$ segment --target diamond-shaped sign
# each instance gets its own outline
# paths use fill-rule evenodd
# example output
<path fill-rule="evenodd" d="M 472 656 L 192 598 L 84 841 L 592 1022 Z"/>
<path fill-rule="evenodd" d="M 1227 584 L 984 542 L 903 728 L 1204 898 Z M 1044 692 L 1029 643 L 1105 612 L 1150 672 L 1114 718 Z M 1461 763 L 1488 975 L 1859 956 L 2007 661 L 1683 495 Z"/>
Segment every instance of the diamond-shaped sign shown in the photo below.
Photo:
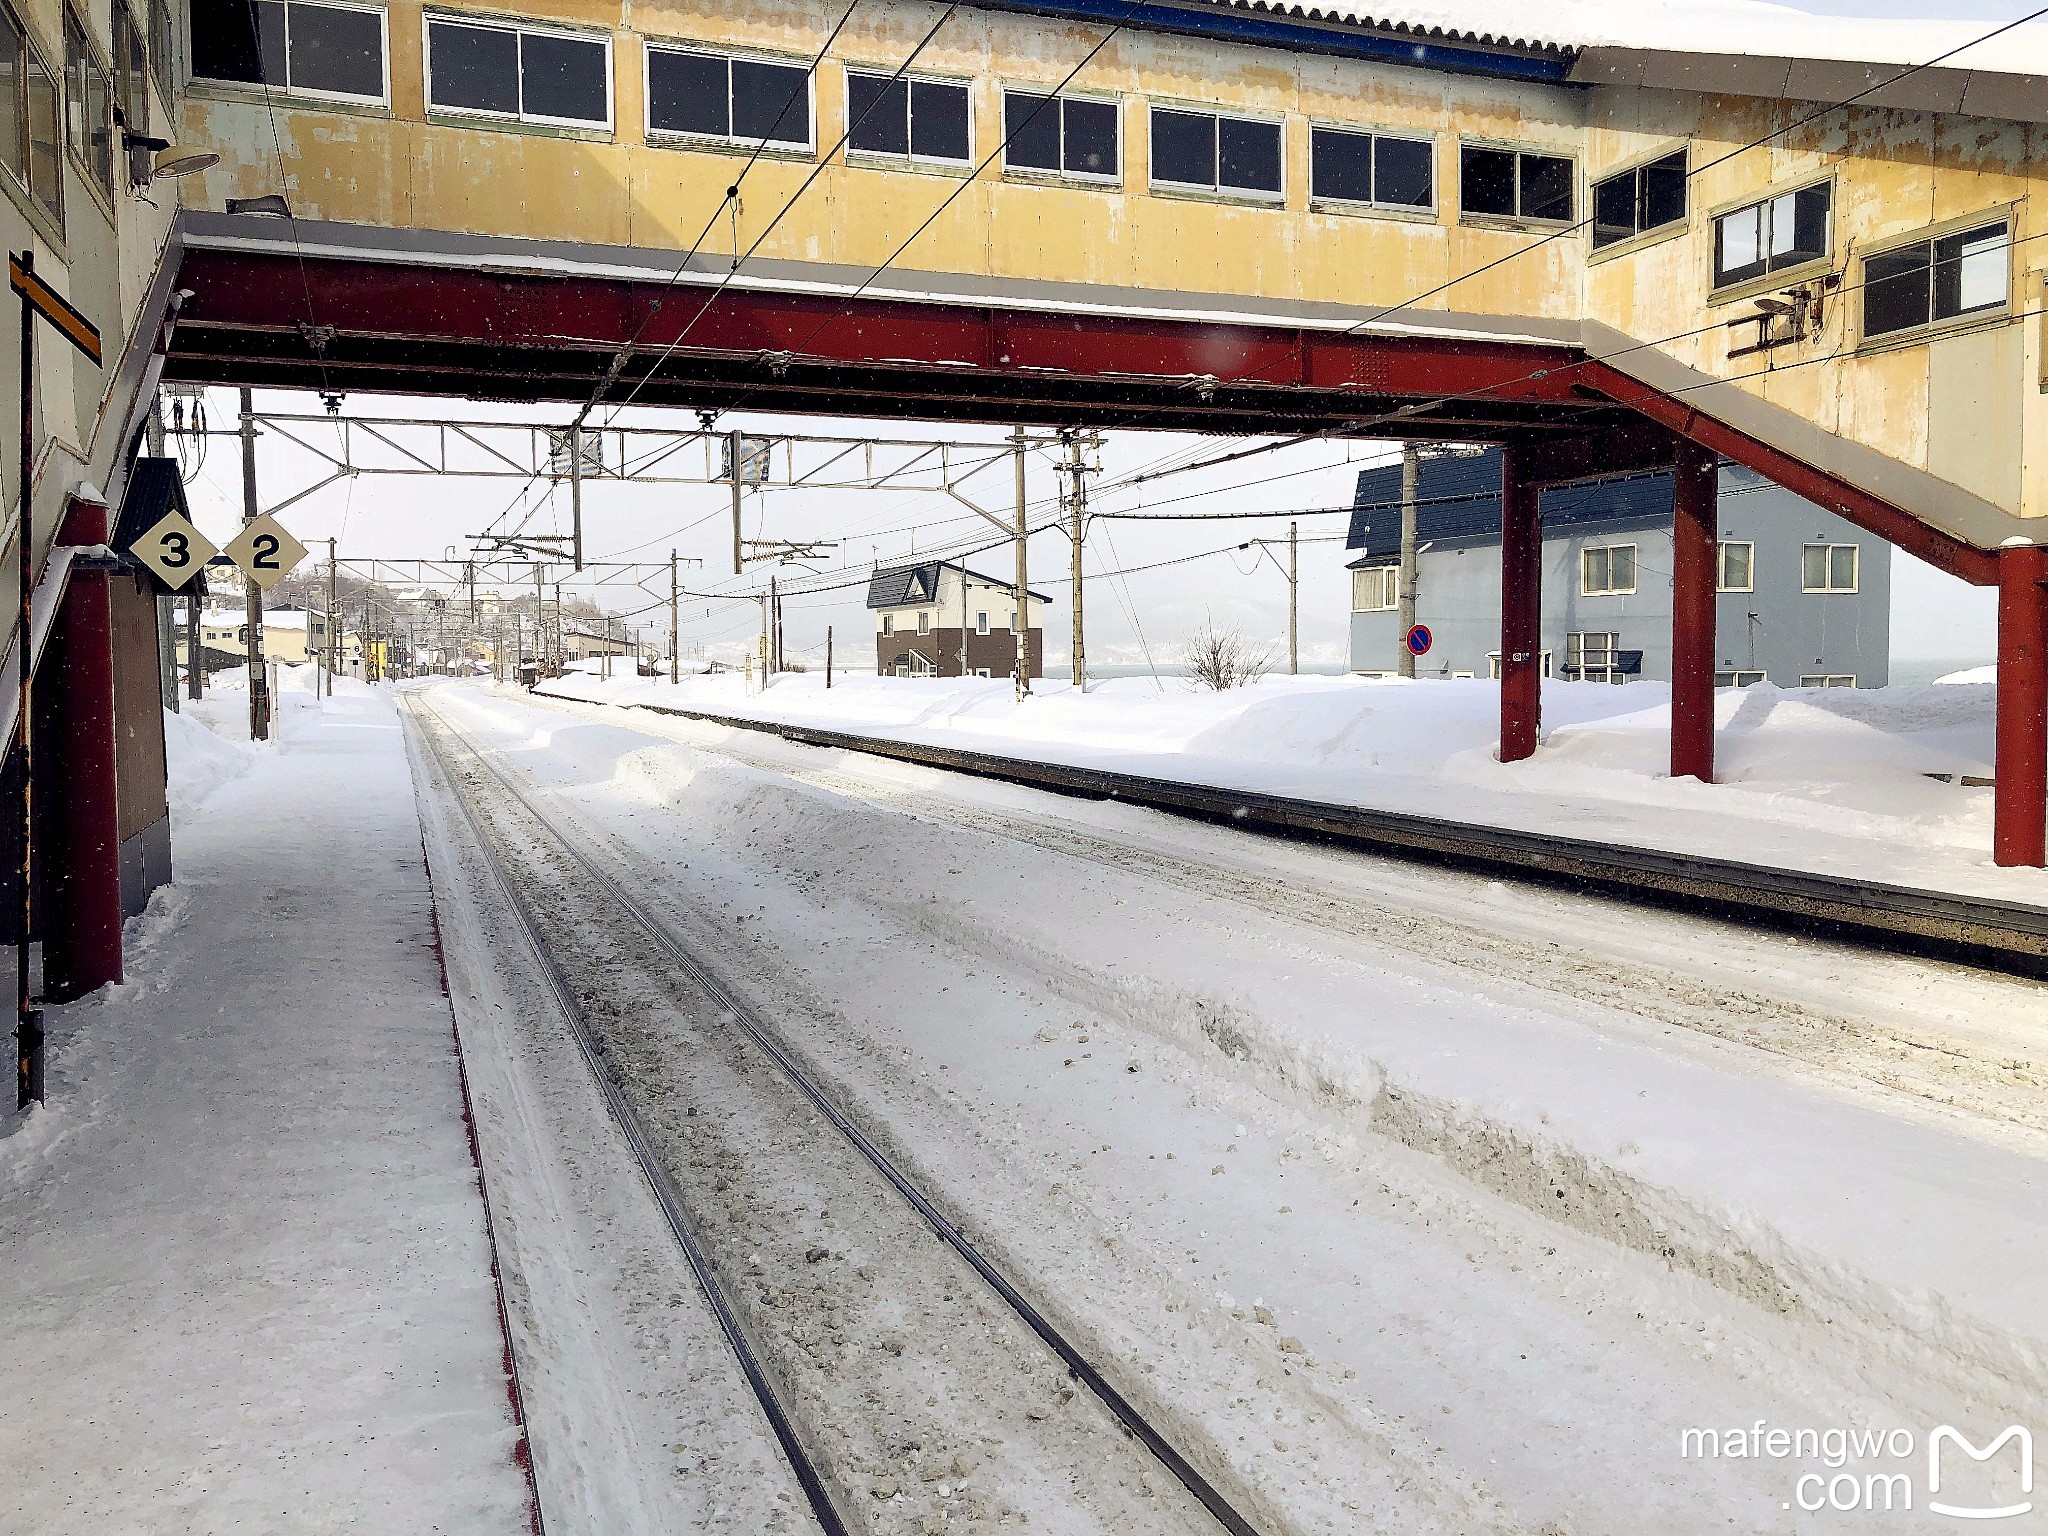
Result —
<path fill-rule="evenodd" d="M 260 589 L 266 592 L 301 562 L 307 554 L 307 550 L 268 513 L 246 524 L 240 533 L 223 550 Z"/>
<path fill-rule="evenodd" d="M 132 550 L 170 589 L 182 588 L 217 552 L 216 548 L 182 515 L 173 510 L 133 542 Z"/>

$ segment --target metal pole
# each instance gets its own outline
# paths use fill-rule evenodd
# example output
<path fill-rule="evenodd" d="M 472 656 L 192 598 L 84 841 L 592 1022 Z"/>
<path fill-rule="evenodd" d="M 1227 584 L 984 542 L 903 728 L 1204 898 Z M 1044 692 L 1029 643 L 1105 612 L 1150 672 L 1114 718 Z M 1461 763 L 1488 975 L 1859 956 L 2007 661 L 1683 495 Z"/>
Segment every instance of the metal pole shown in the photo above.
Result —
<path fill-rule="evenodd" d="M 202 602 L 198 593 L 194 591 L 187 595 L 187 695 L 192 700 L 203 699 L 204 673 L 202 653 Z"/>
<path fill-rule="evenodd" d="M 1014 675 L 1016 697 L 1021 700 L 1030 694 L 1029 655 L 1030 616 L 1027 559 L 1025 430 L 1021 426 L 1012 430 L 1015 502 L 1014 537 L 1015 577 L 1013 600 L 1013 623 L 1015 652 Z"/>
<path fill-rule="evenodd" d="M 766 673 L 770 675 L 782 672 L 782 623 L 779 590 L 777 578 L 771 574 L 769 589 L 770 624 L 768 657 Z"/>
<path fill-rule="evenodd" d="M 670 559 L 671 575 L 670 622 L 669 630 L 670 668 L 670 680 L 672 685 L 679 685 L 679 584 L 677 551 L 672 549 Z"/>
<path fill-rule="evenodd" d="M 1291 521 L 1289 527 L 1289 553 L 1288 576 L 1290 591 L 1289 624 L 1289 675 L 1298 674 L 1298 524 Z"/>
<path fill-rule="evenodd" d="M 1404 445 L 1402 461 L 1402 492 L 1399 565 L 1397 599 L 1399 615 L 1398 676 L 1412 679 L 1416 674 L 1416 657 L 1407 644 L 1407 636 L 1417 622 L 1418 553 L 1417 548 L 1417 507 L 1420 455 L 1417 447 L 1412 443 Z"/>
<path fill-rule="evenodd" d="M 333 683 L 341 661 L 341 626 L 338 619 L 337 539 L 330 537 L 329 581 L 327 598 L 328 664 L 327 695 L 333 697 Z"/>
<path fill-rule="evenodd" d="M 175 598 L 167 596 L 156 599 L 161 690 L 164 708 L 171 713 L 179 712 L 180 703 L 176 671 Z M 165 436 L 161 397 L 159 393 L 152 397 L 149 414 L 146 420 L 146 444 L 150 456 L 160 458 L 165 454 Z"/>
<path fill-rule="evenodd" d="M 770 625 L 768 593 L 764 592 L 759 597 L 761 612 L 761 626 L 757 644 L 757 652 L 761 665 L 762 685 L 765 690 L 768 674 L 769 642 L 768 638 Z"/>
<path fill-rule="evenodd" d="M 269 698 L 262 643 L 263 597 L 261 588 L 252 578 L 245 581 L 245 651 L 250 693 L 249 712 L 251 741 L 269 739 Z M 255 438 L 252 391 L 244 386 L 239 392 L 244 527 L 253 522 L 260 514 L 257 496 Z"/>
<path fill-rule="evenodd" d="M 569 446 L 571 462 L 572 522 L 572 544 L 574 569 L 580 572 L 584 565 L 584 552 L 582 506 L 581 425 L 571 425 Z"/>
<path fill-rule="evenodd" d="M 32 1006 L 30 983 L 30 947 L 33 916 L 33 628 L 32 624 L 33 558 L 32 510 L 34 443 L 35 312 L 25 292 L 21 308 L 19 484 L 18 565 L 19 607 L 16 640 L 18 662 L 19 830 L 20 840 L 17 963 L 17 1108 L 44 1099 L 44 1041 L 40 1011 Z M 33 251 L 24 249 L 19 262 L 25 272 L 32 271 Z"/>
<path fill-rule="evenodd" d="M 833 627 L 828 625 L 826 648 L 825 685 L 828 691 L 833 686 Z"/>
<path fill-rule="evenodd" d="M 1073 433 L 1064 433 L 1068 450 L 1068 472 L 1071 478 L 1069 501 L 1071 516 L 1071 671 L 1073 688 L 1085 692 L 1085 654 L 1083 588 L 1083 560 L 1085 520 L 1080 442 Z"/>
<path fill-rule="evenodd" d="M 733 574 L 741 574 L 743 567 L 742 518 L 742 454 L 743 436 L 737 428 L 728 433 L 731 498 Z"/>

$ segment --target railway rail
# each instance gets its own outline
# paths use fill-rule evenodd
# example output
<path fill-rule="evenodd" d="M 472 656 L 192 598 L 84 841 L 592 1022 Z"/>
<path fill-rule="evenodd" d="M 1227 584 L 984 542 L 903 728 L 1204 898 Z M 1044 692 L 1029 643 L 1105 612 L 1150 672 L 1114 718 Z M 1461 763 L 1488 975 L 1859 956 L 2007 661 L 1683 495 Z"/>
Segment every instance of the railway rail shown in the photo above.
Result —
<path fill-rule="evenodd" d="M 648 938 L 662 958 L 716 1004 L 736 1030 L 817 1110 L 930 1228 L 1045 1345 L 1060 1363 L 1230 1536 L 1260 1536 L 1256 1527 L 972 1242 L 959 1227 L 841 1110 L 828 1091 L 776 1041 L 772 1028 L 701 959 L 648 903 L 637 897 L 439 710 L 416 694 L 406 700 L 417 735 L 448 784 L 470 832 L 550 987 L 553 997 L 742 1370 L 820 1526 L 830 1536 L 844 1536 L 856 1528 L 834 1496 L 825 1473 L 802 1439 L 779 1387 L 692 1226 L 683 1196 L 590 1026 L 584 1003 L 551 947 L 544 927 L 498 852 L 434 729 L 422 728 L 421 717 L 428 717 L 525 813 L 592 884 Z"/>
<path fill-rule="evenodd" d="M 1532 881 L 1774 929 L 1915 953 L 2036 979 L 2048 978 L 2048 908 L 1729 860 L 1187 782 L 656 704 L 637 703 L 630 707 L 707 724 L 770 734 L 799 744 L 849 751 L 1086 798 L 1108 799 L 1229 825 L 1242 831 L 1342 845 L 1392 857 Z"/>

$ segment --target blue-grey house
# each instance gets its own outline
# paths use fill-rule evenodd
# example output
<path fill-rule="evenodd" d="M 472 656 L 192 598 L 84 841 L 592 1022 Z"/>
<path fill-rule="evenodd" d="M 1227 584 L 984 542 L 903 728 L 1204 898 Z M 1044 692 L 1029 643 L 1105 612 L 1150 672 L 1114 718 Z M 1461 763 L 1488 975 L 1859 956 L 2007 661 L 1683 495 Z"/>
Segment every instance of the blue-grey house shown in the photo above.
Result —
<path fill-rule="evenodd" d="M 1883 686 L 1888 677 L 1890 546 L 1813 504 L 1737 466 L 1719 469 L 1719 588 L 1716 648 L 1717 684 L 1738 687 L 1765 680 L 1785 687 Z M 1668 471 L 1544 490 L 1542 641 L 1545 676 L 1614 682 L 1670 678 L 1673 490 Z M 1499 450 L 1445 452 L 1422 459 L 1418 492 L 1417 621 L 1432 630 L 1433 646 L 1415 663 L 1417 676 L 1485 678 L 1498 675 L 1501 596 Z M 1348 543 L 1353 559 L 1350 669 L 1364 675 L 1395 675 L 1403 643 L 1398 608 L 1402 468 L 1396 463 L 1359 474 Z"/>

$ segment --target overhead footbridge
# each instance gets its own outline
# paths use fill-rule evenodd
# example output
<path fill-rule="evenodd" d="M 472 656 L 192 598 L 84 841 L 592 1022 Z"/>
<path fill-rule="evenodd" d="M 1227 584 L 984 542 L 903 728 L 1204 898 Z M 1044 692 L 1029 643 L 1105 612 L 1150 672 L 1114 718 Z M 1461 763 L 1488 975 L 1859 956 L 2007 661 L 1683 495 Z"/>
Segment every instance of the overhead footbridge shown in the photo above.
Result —
<path fill-rule="evenodd" d="M 2042 354 L 2048 40 L 1860 25 L 1847 34 L 1745 9 L 1740 55 L 1708 21 L 1672 21 L 1665 39 L 1511 36 L 1470 28 L 1217 0 L 681 4 L 538 0 L 508 9 L 349 0 L 195 0 L 179 133 L 224 159 L 185 183 L 169 376 L 201 382 L 1042 424 L 1504 443 L 1503 759 L 1528 756 L 1539 737 L 1540 486 L 1673 464 L 1679 469 L 1672 772 L 1711 779 L 1716 458 L 1738 461 L 1941 568 L 2001 592 L 1996 856 L 2041 864 L 2048 743 L 2048 408 Z M 1828 56 L 1846 34 L 1871 57 Z"/>

